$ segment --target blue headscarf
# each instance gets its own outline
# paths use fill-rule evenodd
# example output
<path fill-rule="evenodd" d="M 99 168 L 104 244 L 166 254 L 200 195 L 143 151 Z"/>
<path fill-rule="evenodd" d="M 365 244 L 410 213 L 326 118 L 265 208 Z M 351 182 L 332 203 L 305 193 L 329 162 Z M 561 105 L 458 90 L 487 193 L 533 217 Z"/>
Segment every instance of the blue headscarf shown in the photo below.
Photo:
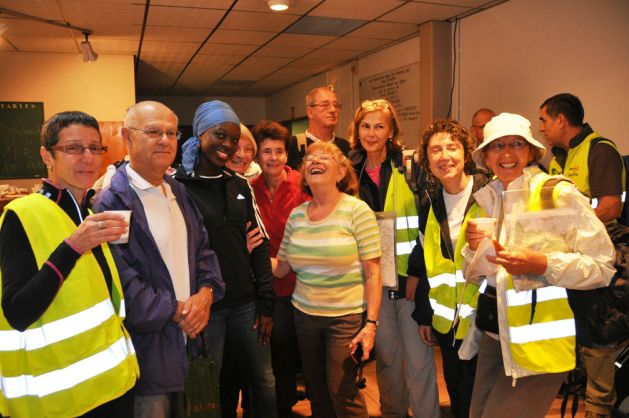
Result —
<path fill-rule="evenodd" d="M 199 137 L 208 129 L 217 124 L 230 122 L 240 126 L 240 120 L 230 105 L 221 101 L 215 100 L 203 103 L 196 111 L 193 122 L 193 137 L 189 138 L 182 146 L 182 165 L 187 173 L 191 173 L 198 163 L 199 157 Z"/>

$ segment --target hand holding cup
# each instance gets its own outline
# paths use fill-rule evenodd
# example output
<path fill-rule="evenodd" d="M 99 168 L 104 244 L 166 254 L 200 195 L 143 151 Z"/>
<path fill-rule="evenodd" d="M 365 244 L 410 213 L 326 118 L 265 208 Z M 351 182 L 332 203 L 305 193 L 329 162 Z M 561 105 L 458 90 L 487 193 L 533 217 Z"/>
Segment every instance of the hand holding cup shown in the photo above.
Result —
<path fill-rule="evenodd" d="M 89 214 L 68 239 L 69 244 L 77 251 L 81 254 L 105 242 L 114 242 L 121 239 L 123 235 L 127 234 L 128 241 L 128 232 L 130 211 L 123 211 L 121 212 L 129 212 L 129 217 L 119 211 L 106 211 L 101 213 L 90 215 Z"/>
<path fill-rule="evenodd" d="M 481 240 L 485 238 L 492 240 L 494 237 L 494 233 L 497 221 L 495 218 L 469 218 L 466 231 L 466 238 L 471 250 L 476 251 Z"/>

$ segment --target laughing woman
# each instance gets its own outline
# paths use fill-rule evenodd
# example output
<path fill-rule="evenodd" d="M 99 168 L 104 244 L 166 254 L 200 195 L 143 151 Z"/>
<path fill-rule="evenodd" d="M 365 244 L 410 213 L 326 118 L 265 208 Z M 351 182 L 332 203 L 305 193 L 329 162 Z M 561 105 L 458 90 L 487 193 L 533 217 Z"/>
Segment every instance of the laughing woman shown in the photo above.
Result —
<path fill-rule="evenodd" d="M 368 414 L 364 397 L 355 384 L 356 367 L 350 355 L 362 344 L 363 360 L 367 359 L 374 343 L 381 298 L 380 265 L 380 237 L 374 214 L 365 203 L 351 196 L 357 190 L 356 177 L 348 160 L 334 144 L 320 142 L 308 146 L 302 167 L 302 186 L 307 193 L 312 195 L 312 200 L 297 207 L 292 211 L 287 222 L 274 271 L 275 277 L 284 277 L 293 269 L 298 276 L 293 296 L 296 329 L 302 363 L 311 401 L 313 417 L 358 417 L 367 418 Z"/>

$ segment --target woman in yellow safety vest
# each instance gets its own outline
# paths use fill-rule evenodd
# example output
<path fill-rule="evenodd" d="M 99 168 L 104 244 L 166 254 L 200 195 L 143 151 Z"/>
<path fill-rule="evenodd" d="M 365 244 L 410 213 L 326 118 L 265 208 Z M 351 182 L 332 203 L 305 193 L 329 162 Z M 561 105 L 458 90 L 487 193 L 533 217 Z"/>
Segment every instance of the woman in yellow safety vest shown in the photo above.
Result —
<path fill-rule="evenodd" d="M 135 352 L 123 322 L 125 310 L 122 288 L 117 270 L 107 242 L 119 239 L 128 229 L 128 223 L 118 214 L 106 213 L 92 214 L 87 205 L 92 194 L 87 191 L 98 177 L 103 155 L 107 148 L 102 145 L 98 122 L 91 116 L 81 112 L 62 112 L 51 117 L 42 128 L 40 154 L 48 169 L 48 178 L 44 179 L 40 191 L 13 201 L 6 207 L 0 219 L 0 274 L 2 305 L 0 312 L 0 415 L 14 417 L 53 417 L 98 416 L 133 417 L 133 388 L 139 375 Z"/>
<path fill-rule="evenodd" d="M 363 101 L 356 111 L 354 119 L 350 125 L 351 159 L 359 181 L 359 196 L 373 211 L 391 213 L 395 218 L 395 263 L 396 271 L 385 275 L 383 279 L 381 312 L 378 319 L 379 327 L 376 337 L 376 366 L 382 416 L 405 416 L 409 407 L 413 412 L 413 416 L 437 416 L 439 412 L 438 395 L 432 349 L 422 344 L 417 338 L 411 314 L 414 307 L 414 296 L 417 280 L 407 280 L 407 267 L 408 259 L 418 235 L 417 225 L 418 221 L 414 195 L 406 181 L 402 161 L 402 135 L 398 118 L 392 103 L 383 99 Z M 389 248 L 393 256 L 393 244 Z"/>
<path fill-rule="evenodd" d="M 482 210 L 498 222 L 494 234 L 502 245 L 507 246 L 507 230 L 518 231 L 517 240 L 510 235 L 509 242 L 515 242 L 505 249 L 499 244 L 493 246 L 485 240 L 485 233 L 471 222 L 466 231 L 467 244 L 461 249 L 465 260 L 463 269 L 466 280 L 472 280 L 475 272 L 484 269 L 488 286 L 484 296 L 494 293 L 494 298 L 488 297 L 478 304 L 476 323 L 481 331 L 469 332 L 459 353 L 464 359 L 478 350 L 478 359 L 470 412 L 470 418 L 514 416 L 529 418 L 544 417 L 568 371 L 575 367 L 575 331 L 574 318 L 568 302 L 565 288 L 586 289 L 607 286 L 614 273 L 612 259 L 614 248 L 602 224 L 595 215 L 588 202 L 568 180 L 556 184 L 557 177 L 548 176 L 535 165 L 545 153 L 545 147 L 531 136 L 530 121 L 519 115 L 502 113 L 487 123 L 484 129 L 484 140 L 474 152 L 473 157 L 478 166 L 490 168 L 497 178 L 473 195 Z M 526 235 L 525 227 L 531 228 L 531 211 L 542 209 L 543 187 L 551 204 L 544 207 L 569 209 L 572 217 L 558 222 L 552 218 L 537 216 L 536 232 Z M 547 245 L 548 250 L 537 251 L 518 244 L 528 239 L 541 241 L 539 235 L 557 241 L 554 245 Z M 570 232 L 575 235 L 569 242 L 553 231 L 570 222 L 577 226 Z M 516 286 L 523 278 L 526 285 L 516 290 Z M 515 215 L 519 215 L 520 223 L 515 224 Z M 510 200 L 505 200 L 504 192 L 508 192 Z M 542 228 L 538 227 L 542 221 L 548 223 Z M 523 204 L 511 205 L 514 200 Z"/>
<path fill-rule="evenodd" d="M 421 201 L 419 213 L 419 229 L 423 237 L 422 244 L 414 248 L 409 261 L 409 277 L 417 277 L 419 282 L 415 298 L 413 317 L 419 326 L 418 330 L 420 338 L 427 346 L 432 347 L 438 344 L 441 350 L 444 375 L 453 414 L 456 418 L 468 418 L 474 377 L 476 358 L 468 361 L 460 360 L 457 353 L 462 340 L 468 330 L 478 297 L 478 285 L 466 284 L 461 271 L 462 263 L 461 249 L 465 242 L 465 230 L 469 218 L 479 216 L 480 210 L 472 194 L 486 184 L 488 179 L 484 172 L 478 172 L 472 160 L 475 141 L 461 124 L 454 120 L 438 119 L 428 126 L 421 137 L 418 149 L 420 166 L 432 175 L 428 187 L 421 191 Z"/>

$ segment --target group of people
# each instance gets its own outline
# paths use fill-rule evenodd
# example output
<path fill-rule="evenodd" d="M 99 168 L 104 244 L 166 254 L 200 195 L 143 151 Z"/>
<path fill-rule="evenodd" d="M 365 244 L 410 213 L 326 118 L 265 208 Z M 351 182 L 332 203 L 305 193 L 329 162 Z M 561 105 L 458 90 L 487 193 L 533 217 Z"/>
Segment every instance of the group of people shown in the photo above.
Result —
<path fill-rule="evenodd" d="M 182 146 L 182 164 L 171 173 L 181 135 L 176 114 L 162 103 L 145 101 L 128 108 L 122 131 L 129 155 L 95 197 L 93 189 L 105 151 L 96 119 L 82 112 L 62 112 L 51 117 L 43 126 L 41 156 L 49 171 L 40 191 L 9 203 L 0 219 L 0 271 L 2 306 L 0 313 L 0 414 L 7 416 L 171 417 L 174 395 L 183 391 L 188 356 L 207 349 L 220 372 L 221 415 L 234 416 L 241 389 L 250 417 L 289 417 L 297 400 L 296 375 L 301 366 L 314 417 L 369 417 L 359 378 L 363 361 L 375 356 L 382 417 L 438 417 L 440 413 L 433 348 L 438 345 L 454 417 L 544 416 L 568 373 L 576 365 L 577 343 L 588 371 L 586 416 L 607 417 L 614 403 L 613 358 L 623 341 L 604 346 L 594 344 L 580 318 L 579 292 L 608 285 L 614 274 L 614 248 L 602 222 L 612 222 L 620 215 L 625 170 L 615 145 L 583 123 L 583 109 L 577 97 L 564 93 L 546 100 L 540 109 L 541 131 L 554 149 L 549 176 L 539 168 L 546 147 L 532 136 L 530 122 L 522 116 L 482 109 L 475 114 L 470 131 L 455 120 L 437 119 L 423 131 L 411 174 L 395 107 L 386 99 L 366 100 L 356 109 L 347 140 L 334 136 L 341 105 L 333 90 L 322 86 L 306 95 L 307 132 L 294 137 L 278 122 L 262 121 L 248 131 L 229 104 L 212 100 L 199 106 L 192 121 L 193 135 Z M 513 220 L 522 210 L 535 211 L 543 198 L 579 219 L 571 240 L 547 251 L 512 241 Z M 505 205 L 505 195 L 526 204 Z M 481 224 L 481 218 L 494 220 L 489 230 Z M 119 212 L 131 211 L 130 222 Z"/>

